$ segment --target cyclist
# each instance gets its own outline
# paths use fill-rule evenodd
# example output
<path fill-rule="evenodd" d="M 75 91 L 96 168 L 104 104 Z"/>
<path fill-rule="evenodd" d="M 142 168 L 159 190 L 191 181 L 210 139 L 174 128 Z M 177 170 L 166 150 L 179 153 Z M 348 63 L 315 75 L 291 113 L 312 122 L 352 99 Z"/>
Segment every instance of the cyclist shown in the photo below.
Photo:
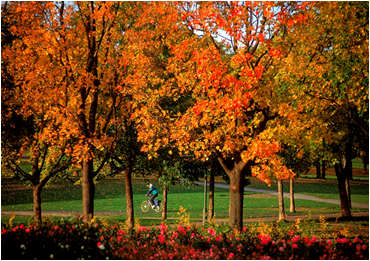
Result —
<path fill-rule="evenodd" d="M 152 209 L 156 208 L 155 207 L 154 199 L 158 196 L 158 190 L 151 184 L 149 184 L 149 190 L 147 194 L 145 195 L 148 196 L 150 194 L 152 194 L 151 198 L 149 200 L 152 206 Z"/>

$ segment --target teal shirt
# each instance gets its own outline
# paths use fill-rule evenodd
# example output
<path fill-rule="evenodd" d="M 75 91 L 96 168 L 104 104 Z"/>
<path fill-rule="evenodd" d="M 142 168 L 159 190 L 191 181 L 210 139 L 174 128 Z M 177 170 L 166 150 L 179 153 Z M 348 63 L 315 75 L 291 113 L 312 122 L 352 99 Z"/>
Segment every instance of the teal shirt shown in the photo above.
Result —
<path fill-rule="evenodd" d="M 148 196 L 151 192 L 153 195 L 157 195 L 158 194 L 158 190 L 154 187 L 150 188 L 147 194 Z"/>

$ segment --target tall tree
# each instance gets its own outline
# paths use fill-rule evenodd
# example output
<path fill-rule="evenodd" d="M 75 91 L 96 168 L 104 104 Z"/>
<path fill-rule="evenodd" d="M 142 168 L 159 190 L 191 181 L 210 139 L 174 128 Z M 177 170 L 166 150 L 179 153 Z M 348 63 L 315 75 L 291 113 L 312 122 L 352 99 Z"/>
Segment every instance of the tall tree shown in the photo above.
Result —
<path fill-rule="evenodd" d="M 5 175 L 10 172 L 16 173 L 20 176 L 22 181 L 32 185 L 33 191 L 34 220 L 41 223 L 41 195 L 42 189 L 46 186 L 49 181 L 69 168 L 71 164 L 71 158 L 66 155 L 64 151 L 67 149 L 71 149 L 73 142 L 68 140 L 63 139 L 59 133 L 61 125 L 60 121 L 56 118 L 50 116 L 50 105 L 55 105 L 53 100 L 49 100 L 46 96 L 42 96 L 36 88 L 34 91 L 35 96 L 31 96 L 26 87 L 18 83 L 13 74 L 13 69 L 10 65 L 12 61 L 9 60 L 9 51 L 16 48 L 24 48 L 24 39 L 11 34 L 12 29 L 16 22 L 13 17 L 15 3 L 7 3 L 2 3 L 2 89 L 2 138 L 1 142 L 2 164 L 3 168 L 2 175 Z M 26 151 L 30 156 L 28 162 L 31 167 L 30 172 L 27 167 L 27 163 L 21 163 L 20 158 Z M 42 106 L 36 106 L 36 101 Z M 28 66 L 32 67 L 32 63 Z"/>
<path fill-rule="evenodd" d="M 288 117 L 286 110 L 290 105 L 277 99 L 271 83 L 274 79 L 274 64 L 283 54 L 278 44 L 289 34 L 289 26 L 297 21 L 305 18 L 299 10 L 300 4 L 289 2 L 200 2 L 166 3 L 152 3 L 139 20 L 143 29 L 133 37 L 133 65 L 139 73 L 129 78 L 130 85 L 135 86 L 138 108 L 134 113 L 139 125 L 139 139 L 145 143 L 143 150 L 153 152 L 173 141 L 181 154 L 186 155 L 191 151 L 201 160 L 206 161 L 212 153 L 217 153 L 219 162 L 230 179 L 230 226 L 242 229 L 243 197 L 246 173 L 252 174 L 269 183 L 275 174 L 278 178 L 289 178 L 293 176 L 293 172 L 285 167 L 277 153 L 281 147 L 279 141 L 273 138 L 273 134 L 278 129 L 280 117 Z M 185 110 L 166 110 L 160 105 L 169 100 L 176 100 L 188 98 L 190 107 Z M 165 51 L 170 54 L 166 57 L 156 55 Z"/>
<path fill-rule="evenodd" d="M 296 23 L 295 28 L 295 34 L 290 34 L 289 46 L 291 50 L 290 54 L 284 62 L 289 66 L 281 66 L 280 79 L 285 79 L 280 83 L 289 82 L 293 100 L 297 100 L 306 106 L 305 110 L 316 122 L 316 126 L 322 127 L 321 135 L 329 146 L 335 145 L 336 149 L 332 155 L 332 160 L 336 162 L 335 168 L 338 179 L 340 196 L 343 216 L 350 216 L 350 212 L 345 183 L 350 174 L 350 166 L 344 169 L 341 163 L 343 155 L 347 155 L 346 162 L 351 160 L 353 142 L 360 133 L 366 138 L 364 143 L 368 143 L 368 100 L 369 46 L 368 41 L 369 31 L 368 8 L 368 2 L 337 2 L 333 3 L 317 2 L 310 6 L 306 14 L 310 18 L 304 23 Z M 330 136 L 324 129 L 331 128 Z M 357 131 L 353 133 L 353 126 L 356 126 Z M 346 140 L 337 137 L 346 137 Z"/>
<path fill-rule="evenodd" d="M 122 82 L 122 78 L 127 74 L 127 65 L 125 57 L 121 55 L 125 45 L 125 31 L 132 23 L 132 18 L 137 15 L 135 10 L 136 3 L 122 2 L 18 2 L 12 6 L 12 16 L 17 23 L 11 28 L 11 32 L 22 40 L 15 44 L 13 48 L 6 51 L 7 57 L 16 83 L 21 86 L 24 93 L 32 99 L 33 105 L 37 108 L 45 106 L 49 109 L 45 118 L 57 119 L 60 124 L 58 134 L 62 139 L 73 140 L 74 147 L 64 152 L 73 158 L 75 166 L 81 169 L 82 175 L 83 205 L 83 215 L 87 218 L 94 216 L 94 180 L 105 166 L 112 152 L 119 133 L 123 126 L 121 121 L 128 109 L 129 101 L 124 100 L 128 93 L 121 90 L 126 87 Z"/>

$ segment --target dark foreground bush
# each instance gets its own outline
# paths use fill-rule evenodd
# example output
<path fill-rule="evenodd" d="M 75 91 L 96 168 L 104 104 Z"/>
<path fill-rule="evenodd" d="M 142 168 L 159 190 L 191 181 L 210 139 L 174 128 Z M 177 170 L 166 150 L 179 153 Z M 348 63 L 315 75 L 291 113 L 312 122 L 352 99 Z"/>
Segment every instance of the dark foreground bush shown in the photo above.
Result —
<path fill-rule="evenodd" d="M 170 228 L 163 224 L 158 227 L 141 227 L 134 230 L 124 231 L 117 225 L 106 225 L 93 222 L 84 222 L 80 219 L 66 222 L 46 222 L 38 226 L 33 225 L 27 226 L 22 225 L 15 227 L 3 227 L 1 233 L 1 259 L 8 259 L 132 259 L 228 259 L 346 259 L 369 259 L 369 241 L 357 236 L 352 240 L 343 237 L 334 239 L 330 239 L 314 237 L 308 238 L 292 232 L 284 236 L 264 235 L 255 231 L 250 231 L 245 227 L 242 232 L 224 230 L 228 232 L 217 232 L 210 228 L 206 229 L 198 226 L 179 226 Z"/>

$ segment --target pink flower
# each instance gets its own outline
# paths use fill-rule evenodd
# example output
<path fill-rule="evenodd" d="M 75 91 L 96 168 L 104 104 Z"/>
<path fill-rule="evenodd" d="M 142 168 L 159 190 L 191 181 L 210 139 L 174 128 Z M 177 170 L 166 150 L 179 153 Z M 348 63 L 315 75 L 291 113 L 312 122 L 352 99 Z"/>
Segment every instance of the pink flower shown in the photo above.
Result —
<path fill-rule="evenodd" d="M 336 241 L 337 243 L 341 243 L 344 244 L 348 242 L 346 241 L 350 241 L 345 238 L 337 238 Z"/>
<path fill-rule="evenodd" d="M 234 257 L 234 253 L 230 253 L 228 257 L 230 259 L 232 259 Z"/>
<path fill-rule="evenodd" d="M 295 243 L 299 241 L 300 236 L 296 236 L 292 238 L 291 241 L 293 243 Z"/>
<path fill-rule="evenodd" d="M 195 234 L 196 233 L 192 233 L 191 236 L 191 238 L 194 238 Z"/>
<path fill-rule="evenodd" d="M 272 258 L 269 256 L 266 255 L 262 256 L 261 260 L 269 260 Z"/>
<path fill-rule="evenodd" d="M 243 227 L 243 231 L 247 231 L 248 228 L 247 227 Z"/>
<path fill-rule="evenodd" d="M 213 236 L 217 235 L 216 234 L 216 232 L 210 228 L 206 231 Z"/>
<path fill-rule="evenodd" d="M 330 247 L 332 244 L 333 244 L 331 240 L 328 240 L 327 242 Z"/>
<path fill-rule="evenodd" d="M 139 229 L 139 231 L 146 230 L 146 227 L 141 226 Z"/>
<path fill-rule="evenodd" d="M 283 246 L 282 248 L 281 246 L 279 249 L 280 252 L 283 252 L 284 250 Z"/>
<path fill-rule="evenodd" d="M 137 250 L 134 250 L 134 254 L 137 254 Z"/>

